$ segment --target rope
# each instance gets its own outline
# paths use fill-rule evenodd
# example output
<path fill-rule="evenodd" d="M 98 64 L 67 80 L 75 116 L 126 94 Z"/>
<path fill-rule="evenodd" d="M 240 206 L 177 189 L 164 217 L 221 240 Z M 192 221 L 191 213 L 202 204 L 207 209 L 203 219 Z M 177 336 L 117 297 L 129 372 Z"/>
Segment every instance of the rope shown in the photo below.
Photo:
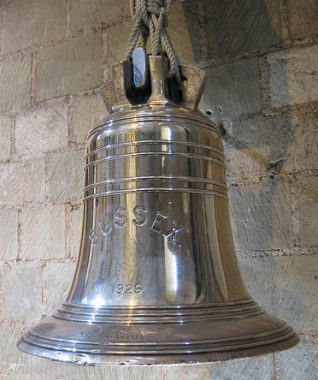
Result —
<path fill-rule="evenodd" d="M 165 53 L 168 57 L 169 65 L 168 77 L 172 77 L 175 76 L 178 81 L 181 81 L 177 54 L 176 54 L 166 30 L 168 19 L 173 1 L 174 0 L 130 0 L 130 11 L 134 23 L 129 37 L 127 50 L 125 56 L 125 60 L 127 60 L 131 57 L 132 53 L 136 46 L 146 47 L 147 40 L 150 38 L 152 53 L 153 55 L 158 56 Z"/>

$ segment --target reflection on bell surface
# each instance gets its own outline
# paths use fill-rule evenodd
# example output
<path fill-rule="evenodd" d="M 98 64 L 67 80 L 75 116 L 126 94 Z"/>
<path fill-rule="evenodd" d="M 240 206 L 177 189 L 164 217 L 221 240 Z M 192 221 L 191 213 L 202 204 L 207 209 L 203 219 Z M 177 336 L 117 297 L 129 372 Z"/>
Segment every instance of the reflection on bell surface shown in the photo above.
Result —
<path fill-rule="evenodd" d="M 222 143 L 217 129 L 196 109 L 204 81 L 204 74 L 198 69 L 181 66 L 184 87 L 182 98 L 167 79 L 162 57 L 149 56 L 150 82 L 148 88 L 138 92 L 131 84 L 131 63 L 126 61 L 114 66 L 115 110 L 103 124 L 95 128 L 88 136 L 84 198 L 84 217 L 80 255 L 72 286 L 66 302 L 50 317 L 44 319 L 25 334 L 18 344 L 21 351 L 47 358 L 84 364 L 107 363 L 146 364 L 209 361 L 255 355 L 288 348 L 296 344 L 298 339 L 293 330 L 283 322 L 264 312 L 249 296 L 242 281 L 236 259 L 230 223 Z"/>

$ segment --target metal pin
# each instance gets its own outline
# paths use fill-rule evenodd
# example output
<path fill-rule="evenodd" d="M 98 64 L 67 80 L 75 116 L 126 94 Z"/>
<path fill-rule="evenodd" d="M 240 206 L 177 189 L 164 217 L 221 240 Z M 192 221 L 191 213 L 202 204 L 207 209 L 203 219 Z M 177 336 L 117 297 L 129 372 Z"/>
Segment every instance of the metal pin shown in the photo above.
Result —
<path fill-rule="evenodd" d="M 141 90 L 145 88 L 147 86 L 148 82 L 148 61 L 147 52 L 145 48 L 139 47 L 134 49 L 132 55 L 133 77 L 133 82 L 136 89 Z"/>

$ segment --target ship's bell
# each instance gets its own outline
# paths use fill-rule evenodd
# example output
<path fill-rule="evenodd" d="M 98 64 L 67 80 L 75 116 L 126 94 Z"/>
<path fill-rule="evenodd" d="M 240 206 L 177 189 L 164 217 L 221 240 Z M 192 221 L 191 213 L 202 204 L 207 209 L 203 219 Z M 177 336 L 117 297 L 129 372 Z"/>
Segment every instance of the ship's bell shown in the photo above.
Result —
<path fill-rule="evenodd" d="M 212 361 L 261 354 L 289 348 L 298 342 L 298 337 L 286 323 L 268 314 L 253 301 L 245 289 L 237 263 L 231 231 L 222 142 L 217 128 L 196 109 L 204 83 L 204 73 L 198 69 L 180 65 L 183 81 L 181 87 L 166 78 L 166 68 L 163 57 L 149 56 L 149 84 L 137 90 L 134 84 L 131 62 L 124 61 L 114 67 L 114 89 L 116 96 L 112 114 L 89 134 L 87 145 L 83 225 L 80 253 L 72 286 L 67 299 L 52 316 L 44 319 L 25 334 L 18 343 L 19 350 L 50 359 L 84 364 L 107 363 L 142 364 Z"/>

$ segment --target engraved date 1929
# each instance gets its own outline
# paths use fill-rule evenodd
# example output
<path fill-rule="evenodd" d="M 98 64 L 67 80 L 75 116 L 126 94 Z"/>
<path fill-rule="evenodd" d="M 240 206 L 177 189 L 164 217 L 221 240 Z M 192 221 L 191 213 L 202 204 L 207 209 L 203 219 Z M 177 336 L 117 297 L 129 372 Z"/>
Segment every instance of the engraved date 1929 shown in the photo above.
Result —
<path fill-rule="evenodd" d="M 113 284 L 112 289 L 112 293 L 115 293 L 119 295 L 122 294 L 138 294 L 142 293 L 143 289 L 141 284 L 129 284 L 131 283 L 125 284 L 120 283 L 118 284 Z"/>

